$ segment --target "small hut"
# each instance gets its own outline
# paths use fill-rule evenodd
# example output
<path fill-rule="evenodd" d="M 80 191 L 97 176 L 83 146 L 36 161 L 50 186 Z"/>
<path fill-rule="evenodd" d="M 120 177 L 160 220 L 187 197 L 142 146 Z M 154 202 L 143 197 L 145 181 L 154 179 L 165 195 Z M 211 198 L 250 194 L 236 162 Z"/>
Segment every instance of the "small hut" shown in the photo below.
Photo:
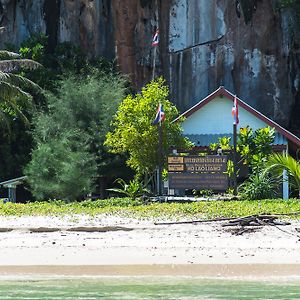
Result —
<path fill-rule="evenodd" d="M 182 124 L 183 130 L 183 134 L 191 140 L 199 150 L 204 150 L 208 149 L 210 144 L 218 142 L 218 138 L 226 136 L 233 137 L 233 120 L 231 112 L 235 95 L 230 92 L 223 87 L 219 87 L 218 89 L 180 115 L 175 121 L 183 117 L 186 117 Z M 272 147 L 275 152 L 291 153 L 296 153 L 300 146 L 300 139 L 296 136 L 243 101 L 237 97 L 239 113 L 239 121 L 238 128 L 242 128 L 248 126 L 254 130 L 268 126 L 275 129 L 275 139 Z M 286 175 L 283 186 L 283 198 L 287 200 L 289 191 Z"/>
<path fill-rule="evenodd" d="M 26 178 L 26 176 L 21 176 L 23 177 L 20 177 L 5 181 L 1 182 L 0 181 L 0 186 L 3 186 L 4 188 L 8 188 L 8 201 L 15 203 L 16 201 L 16 190 L 18 185 L 23 184 Z"/>

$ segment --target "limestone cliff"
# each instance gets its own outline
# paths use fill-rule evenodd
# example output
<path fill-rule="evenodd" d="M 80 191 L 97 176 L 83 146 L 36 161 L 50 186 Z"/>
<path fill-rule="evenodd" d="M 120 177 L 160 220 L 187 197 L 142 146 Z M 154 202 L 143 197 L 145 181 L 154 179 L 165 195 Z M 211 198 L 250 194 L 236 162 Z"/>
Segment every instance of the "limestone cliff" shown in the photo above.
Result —
<path fill-rule="evenodd" d="M 130 75 L 134 85 L 138 89 L 153 77 L 154 50 L 151 46 L 151 37 L 157 26 L 160 30 L 160 42 L 155 63 L 155 75 L 163 74 L 170 85 L 171 99 L 183 111 L 221 85 L 235 93 L 245 101 L 271 118 L 300 135 L 300 94 L 299 90 L 300 78 L 300 31 L 292 11 L 276 9 L 276 0 L 107 0 L 0 0 L 0 27 L 5 27 L 0 34 L 0 46 L 10 43 L 19 45 L 26 37 L 35 32 L 45 32 L 49 37 L 49 52 L 59 41 L 70 41 L 81 46 L 90 56 L 101 55 L 109 59 L 117 59 L 121 71 Z"/>

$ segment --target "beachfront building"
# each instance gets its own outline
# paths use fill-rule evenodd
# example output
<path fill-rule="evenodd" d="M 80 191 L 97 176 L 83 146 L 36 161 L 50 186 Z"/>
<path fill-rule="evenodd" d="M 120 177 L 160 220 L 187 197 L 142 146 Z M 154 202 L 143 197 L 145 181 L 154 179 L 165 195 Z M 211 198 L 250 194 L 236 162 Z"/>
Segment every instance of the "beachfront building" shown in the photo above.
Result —
<path fill-rule="evenodd" d="M 186 117 L 182 124 L 183 130 L 183 134 L 189 138 L 195 145 L 195 147 L 202 151 L 208 149 L 211 143 L 217 143 L 219 138 L 224 136 L 231 137 L 231 142 L 233 135 L 233 124 L 232 109 L 235 95 L 230 92 L 222 86 L 215 91 L 186 111 L 179 116 L 175 121 L 180 118 Z M 297 150 L 300 149 L 300 139 L 296 136 L 249 105 L 237 97 L 238 108 L 239 112 L 239 118 L 238 129 L 248 126 L 254 130 L 268 126 L 274 128 L 276 133 L 274 142 L 272 146 L 274 151 L 286 153 L 297 153 Z M 287 199 L 289 191 L 286 172 L 284 171 L 283 198 Z"/>

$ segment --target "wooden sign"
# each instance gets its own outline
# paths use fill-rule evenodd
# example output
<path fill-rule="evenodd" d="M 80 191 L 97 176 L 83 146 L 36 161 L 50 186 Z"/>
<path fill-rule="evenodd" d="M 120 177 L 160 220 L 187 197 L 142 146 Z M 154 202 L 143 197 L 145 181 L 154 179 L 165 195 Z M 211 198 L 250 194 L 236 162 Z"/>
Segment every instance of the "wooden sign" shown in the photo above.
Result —
<path fill-rule="evenodd" d="M 182 164 L 169 164 L 168 167 L 168 171 L 171 172 L 180 172 L 184 171 L 184 165 Z"/>
<path fill-rule="evenodd" d="M 195 173 L 223 173 L 227 171 L 227 160 L 228 162 L 227 156 L 207 155 L 209 156 L 172 156 L 168 157 L 168 170 L 175 172 L 183 171 Z"/>
<path fill-rule="evenodd" d="M 168 157 L 169 184 L 169 188 L 174 189 L 208 189 L 220 191 L 225 191 L 228 187 L 228 176 L 225 172 L 227 171 L 227 164 L 228 160 L 226 155 L 208 155 L 206 156 L 174 156 Z"/>
<path fill-rule="evenodd" d="M 184 157 L 184 163 L 186 167 L 186 171 L 189 172 L 211 173 L 223 173 L 227 171 L 227 156 L 207 155 L 209 156 L 198 157 L 200 156 L 192 156 Z"/>
<path fill-rule="evenodd" d="M 169 156 L 168 159 L 168 164 L 183 164 L 184 162 L 184 157 L 182 156 Z"/>
<path fill-rule="evenodd" d="M 228 186 L 228 174 L 220 174 L 198 173 L 169 173 L 169 188 L 174 189 L 207 189 L 219 191 L 223 191 L 227 190 Z"/>

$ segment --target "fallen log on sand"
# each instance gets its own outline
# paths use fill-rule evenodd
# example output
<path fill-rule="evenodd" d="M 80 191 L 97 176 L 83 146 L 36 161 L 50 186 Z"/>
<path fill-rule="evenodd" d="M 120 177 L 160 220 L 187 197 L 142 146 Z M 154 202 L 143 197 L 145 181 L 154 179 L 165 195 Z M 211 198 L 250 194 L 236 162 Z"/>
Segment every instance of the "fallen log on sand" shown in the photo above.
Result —
<path fill-rule="evenodd" d="M 158 225 L 171 225 L 188 224 L 207 223 L 212 222 L 229 221 L 228 223 L 221 225 L 224 226 L 251 226 L 274 225 L 290 225 L 290 223 L 288 222 L 281 221 L 277 220 L 279 216 L 285 216 L 296 215 L 300 214 L 297 212 L 293 212 L 295 213 L 283 214 L 277 214 L 269 215 L 265 214 L 259 215 L 253 215 L 241 217 L 235 218 L 237 217 L 223 217 L 204 220 L 179 221 L 169 222 L 156 222 L 153 224 Z"/>

